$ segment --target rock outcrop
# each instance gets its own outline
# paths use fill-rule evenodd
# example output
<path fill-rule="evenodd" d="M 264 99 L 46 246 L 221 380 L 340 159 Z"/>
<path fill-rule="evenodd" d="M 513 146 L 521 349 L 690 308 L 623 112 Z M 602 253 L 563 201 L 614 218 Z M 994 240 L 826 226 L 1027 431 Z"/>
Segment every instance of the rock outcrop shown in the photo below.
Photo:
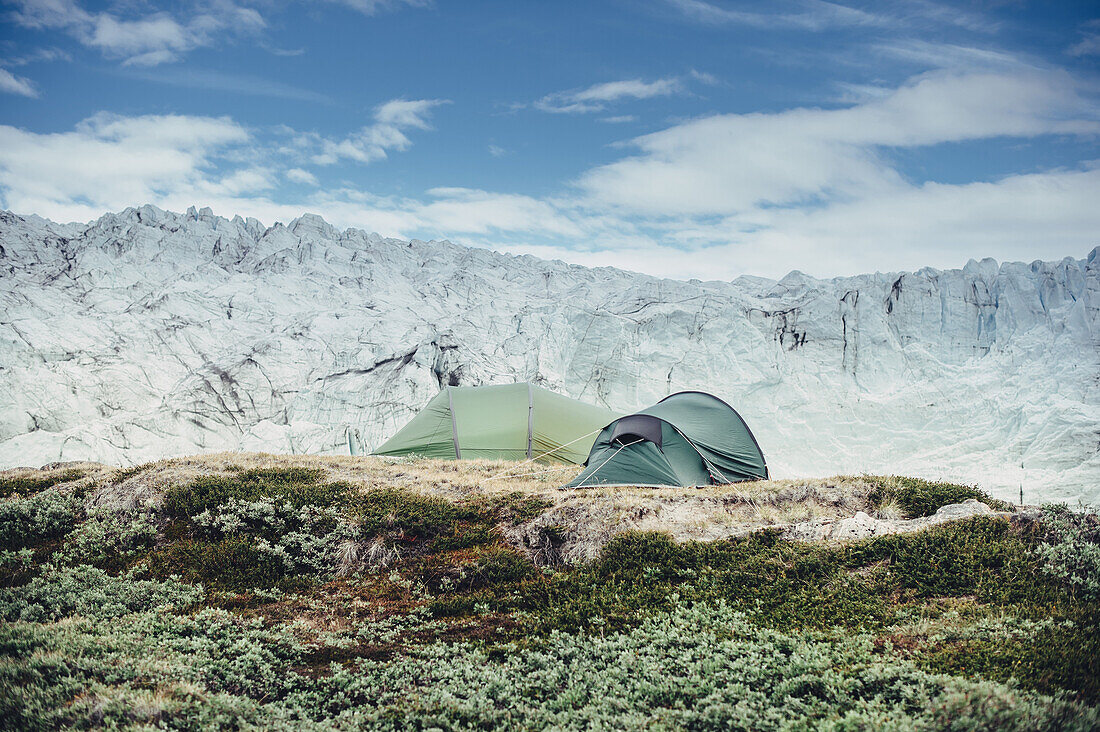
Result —
<path fill-rule="evenodd" d="M 798 541 L 819 542 L 854 540 L 900 533 L 910 533 L 926 529 L 933 526 L 976 516 L 998 514 L 990 506 L 975 499 L 969 499 L 963 502 L 941 506 L 934 515 L 912 519 L 880 519 L 861 511 L 851 517 L 833 521 L 810 521 L 782 527 L 782 537 Z M 1014 514 L 1002 513 L 999 515 L 1010 516 Z"/>

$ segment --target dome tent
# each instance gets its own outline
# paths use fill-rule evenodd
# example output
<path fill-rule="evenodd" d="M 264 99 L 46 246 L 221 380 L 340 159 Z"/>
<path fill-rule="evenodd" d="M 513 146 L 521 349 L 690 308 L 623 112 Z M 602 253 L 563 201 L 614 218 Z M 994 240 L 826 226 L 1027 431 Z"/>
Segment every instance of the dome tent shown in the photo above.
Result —
<path fill-rule="evenodd" d="M 379 455 L 411 455 L 447 459 L 495 459 L 522 460 L 535 458 L 579 465 L 584 462 L 597 433 L 606 425 L 619 417 L 620 413 L 572 399 L 529 383 L 469 387 L 445 387 L 411 420 L 372 454 Z"/>
<path fill-rule="evenodd" d="M 690 486 L 729 483 L 768 478 L 768 472 L 765 460 L 753 435 L 740 415 L 722 400 L 704 392 L 687 391 L 674 394 L 637 413 L 619 418 L 604 428 L 594 442 L 583 471 L 565 487 L 570 488 L 590 486 Z"/>

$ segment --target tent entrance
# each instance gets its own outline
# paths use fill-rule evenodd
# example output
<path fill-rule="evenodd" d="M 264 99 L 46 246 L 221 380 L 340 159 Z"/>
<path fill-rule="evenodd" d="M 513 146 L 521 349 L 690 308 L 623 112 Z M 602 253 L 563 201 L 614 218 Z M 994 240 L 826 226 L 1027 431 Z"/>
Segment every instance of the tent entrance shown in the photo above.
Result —
<path fill-rule="evenodd" d="M 615 424 L 611 438 L 612 442 L 621 445 L 625 445 L 643 440 L 654 443 L 658 448 L 662 448 L 662 421 L 658 418 L 642 414 L 636 414 L 621 418 Z"/>

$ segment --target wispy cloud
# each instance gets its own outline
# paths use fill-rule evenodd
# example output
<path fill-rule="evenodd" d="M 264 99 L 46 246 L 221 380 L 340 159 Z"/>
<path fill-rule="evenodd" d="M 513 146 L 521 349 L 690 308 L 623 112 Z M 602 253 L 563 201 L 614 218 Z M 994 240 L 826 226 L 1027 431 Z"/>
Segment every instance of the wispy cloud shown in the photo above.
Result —
<path fill-rule="evenodd" d="M 276 56 L 285 57 L 296 57 L 301 56 L 306 53 L 306 48 L 287 49 L 266 45 L 263 47 L 270 53 Z"/>
<path fill-rule="evenodd" d="M 389 151 L 406 149 L 413 144 L 404 132 L 412 129 L 429 130 L 428 117 L 432 109 L 450 101 L 437 99 L 415 100 L 398 99 L 387 102 L 376 108 L 374 114 L 374 123 L 364 127 L 355 133 L 339 140 L 320 139 L 321 151 L 311 157 L 313 162 L 320 165 L 331 165 L 342 159 L 346 159 L 365 164 L 386 158 Z"/>
<path fill-rule="evenodd" d="M 1100 19 L 1094 19 L 1084 24 L 1081 29 L 1081 37 L 1079 41 L 1068 49 L 1069 54 L 1075 56 L 1083 56 L 1100 55 Z"/>
<path fill-rule="evenodd" d="M 11 16 L 16 23 L 28 28 L 59 30 L 69 34 L 84 46 L 97 50 L 107 57 L 121 60 L 125 65 L 153 66 L 178 60 L 186 53 L 200 47 L 211 45 L 215 40 L 231 36 L 256 33 L 265 27 L 265 21 L 255 9 L 237 5 L 231 0 L 208 0 L 190 7 L 187 18 L 181 19 L 165 12 L 158 12 L 134 18 L 125 18 L 115 13 L 88 11 L 74 0 L 15 0 L 16 10 Z"/>
<path fill-rule="evenodd" d="M 712 74 L 694 69 L 693 69 L 688 73 L 692 79 L 707 85 L 715 85 L 721 83 L 719 78 Z"/>
<path fill-rule="evenodd" d="M 1031 63 L 1017 54 L 993 48 L 986 48 L 915 39 L 904 39 L 899 41 L 874 43 L 868 48 L 875 54 L 911 63 L 923 69 L 937 69 L 971 70 L 986 69 L 1035 68 L 1036 64 Z"/>
<path fill-rule="evenodd" d="M 318 186 L 319 182 L 315 175 L 301 168 L 293 168 L 286 171 L 285 177 L 292 182 L 312 186 Z"/>
<path fill-rule="evenodd" d="M 946 3 L 929 0 L 903 0 L 889 6 L 892 24 L 906 29 L 937 28 L 951 27 L 977 33 L 991 34 L 1001 30 L 1001 23 L 985 15 L 967 10 L 964 3 Z"/>
<path fill-rule="evenodd" d="M 882 25 L 887 21 L 880 16 L 842 5 L 821 0 L 808 0 L 797 5 L 800 9 L 790 12 L 760 12 L 756 10 L 743 10 L 736 7 L 729 7 L 699 0 L 667 0 L 670 4 L 688 18 L 698 22 L 713 25 L 741 25 L 765 29 L 795 29 L 818 31 L 837 27 Z M 789 3 L 776 3 L 781 7 Z"/>
<path fill-rule="evenodd" d="M 576 114 L 604 111 L 609 104 L 626 99 L 644 99 L 675 94 L 685 90 L 679 78 L 667 77 L 648 82 L 641 79 L 633 79 L 599 83 L 586 88 L 553 93 L 542 97 L 533 104 L 536 108 L 546 112 Z"/>
<path fill-rule="evenodd" d="M 42 62 L 63 61 L 72 61 L 71 55 L 65 51 L 57 48 L 41 48 L 19 56 L 7 58 L 0 62 L 0 66 L 11 67 L 19 67 Z"/>
<path fill-rule="evenodd" d="M 39 94 L 33 83 L 28 79 L 18 76 L 3 68 L 0 68 L 0 92 L 13 94 L 26 97 L 37 98 Z"/>
<path fill-rule="evenodd" d="M 160 68 L 155 70 L 143 69 L 128 69 L 117 72 L 132 78 L 179 87 L 203 89 L 255 96 L 269 97 L 323 104 L 332 104 L 332 99 L 321 93 L 311 89 L 305 89 L 274 80 L 250 75 L 230 73 L 209 69 L 196 68 L 190 65 L 178 67 Z"/>
<path fill-rule="evenodd" d="M 983 16 L 953 5 L 924 0 L 909 0 L 873 5 L 873 12 L 826 0 L 777 0 L 771 3 L 721 2 L 708 2 L 704 0 L 665 0 L 684 17 L 698 23 L 715 26 L 741 26 L 766 30 L 786 30 L 820 32 L 845 28 L 873 27 L 915 30 L 937 27 L 955 27 L 974 32 L 989 33 L 997 31 L 1000 25 Z M 768 11 L 761 11 L 760 7 L 766 7 Z"/>
<path fill-rule="evenodd" d="M 421 7 L 427 7 L 432 5 L 432 0 L 327 0 L 327 2 L 342 5 L 365 15 L 374 15 L 380 12 L 394 10 L 402 6 Z"/>

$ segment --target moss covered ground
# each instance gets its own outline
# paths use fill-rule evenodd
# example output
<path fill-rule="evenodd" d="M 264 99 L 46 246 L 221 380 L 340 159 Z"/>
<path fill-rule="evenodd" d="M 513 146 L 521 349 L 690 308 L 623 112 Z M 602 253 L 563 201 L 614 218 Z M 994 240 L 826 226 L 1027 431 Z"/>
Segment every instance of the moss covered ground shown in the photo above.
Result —
<path fill-rule="evenodd" d="M 2 474 L 0 487 L 0 725 L 4 729 L 111 728 L 232 729 L 1095 729 L 1100 727 L 1100 529 L 1096 514 L 1057 507 L 1020 515 L 972 487 L 895 477 L 837 478 L 825 485 L 760 484 L 661 497 L 670 515 L 692 500 L 751 528 L 711 540 L 692 539 L 679 530 L 638 530 L 661 522 L 606 492 L 560 495 L 544 482 L 488 487 L 501 467 L 407 461 L 379 464 L 363 475 L 331 462 L 223 458 L 221 462 L 148 466 L 121 472 L 92 467 Z M 944 524 L 920 532 L 825 544 L 792 542 L 743 513 L 747 498 L 759 510 L 797 515 L 799 501 L 920 517 L 970 497 L 989 502 L 1002 512 Z M 584 559 L 566 562 L 560 549 L 584 531 L 575 503 L 612 501 L 611 527 Z"/>

